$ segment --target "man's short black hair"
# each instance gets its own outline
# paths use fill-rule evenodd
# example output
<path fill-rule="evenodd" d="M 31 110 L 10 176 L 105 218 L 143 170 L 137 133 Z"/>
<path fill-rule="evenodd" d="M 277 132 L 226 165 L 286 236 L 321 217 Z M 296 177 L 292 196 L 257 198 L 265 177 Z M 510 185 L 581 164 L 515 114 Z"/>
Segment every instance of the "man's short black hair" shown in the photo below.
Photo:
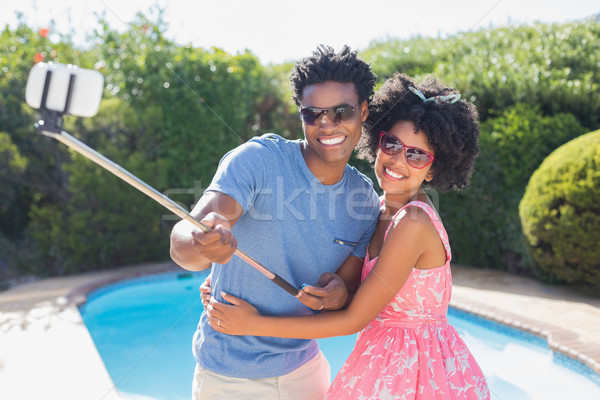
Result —
<path fill-rule="evenodd" d="M 300 106 L 304 88 L 313 84 L 321 83 L 329 81 L 344 83 L 354 83 L 359 101 L 368 100 L 372 97 L 377 76 L 372 72 L 369 64 L 359 58 L 356 51 L 352 51 L 348 46 L 344 46 L 339 53 L 335 53 L 334 49 L 330 46 L 320 45 L 312 55 L 303 59 L 295 64 L 290 77 L 291 84 L 293 92 L 293 99 L 298 106 Z"/>
<path fill-rule="evenodd" d="M 468 185 L 469 180 L 478 151 L 479 128 L 477 111 L 473 104 L 462 99 L 454 103 L 429 101 L 425 102 L 408 88 L 413 87 L 421 91 L 426 98 L 453 94 L 457 92 L 435 78 L 431 78 L 422 84 L 417 84 L 408 76 L 398 73 L 386 81 L 374 96 L 369 107 L 369 115 L 363 127 L 363 134 L 357 148 L 360 158 L 364 158 L 374 163 L 377 152 L 380 132 L 390 130 L 399 121 L 412 121 L 415 126 L 415 133 L 422 129 L 436 157 L 432 165 L 433 178 L 427 185 L 441 191 L 458 190 Z"/>

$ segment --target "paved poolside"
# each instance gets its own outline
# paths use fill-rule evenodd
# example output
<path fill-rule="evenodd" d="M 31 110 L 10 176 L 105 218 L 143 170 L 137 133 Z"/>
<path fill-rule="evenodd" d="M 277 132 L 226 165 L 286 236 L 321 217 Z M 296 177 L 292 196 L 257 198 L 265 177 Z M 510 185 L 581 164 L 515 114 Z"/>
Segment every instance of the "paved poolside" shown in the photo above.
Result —
<path fill-rule="evenodd" d="M 28 399 L 101 400 L 118 399 L 118 395 L 77 309 L 77 305 L 85 300 L 85 293 L 105 284 L 129 277 L 180 269 L 171 262 L 136 266 L 59 278 L 51 278 L 19 286 L 0 294 L 0 399 L 23 400 Z M 512 276 L 505 273 L 453 266 L 453 306 L 464 310 L 544 336 L 548 340 L 550 347 L 577 359 L 600 374 L 600 297 L 595 298 L 566 289 L 549 286 L 529 279 Z"/>

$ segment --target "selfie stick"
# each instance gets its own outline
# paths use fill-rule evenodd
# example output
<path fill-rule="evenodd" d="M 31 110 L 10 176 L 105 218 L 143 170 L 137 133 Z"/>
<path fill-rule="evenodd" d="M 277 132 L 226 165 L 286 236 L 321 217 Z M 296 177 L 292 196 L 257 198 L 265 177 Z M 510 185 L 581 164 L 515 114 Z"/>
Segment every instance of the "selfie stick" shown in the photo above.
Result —
<path fill-rule="evenodd" d="M 62 116 L 68 114 L 75 78 L 75 74 L 70 75 L 64 108 L 61 112 L 53 111 L 46 108 L 46 103 L 53 70 L 48 69 L 46 73 L 40 106 L 42 113 L 42 119 L 35 124 L 36 130 L 45 136 L 56 139 L 115 175 L 151 198 L 179 217 L 192 223 L 204 233 L 208 233 L 212 230 L 198 219 L 187 212 L 187 210 L 134 175 L 86 145 L 66 132 L 62 128 Z M 275 273 L 266 268 L 247 254 L 236 248 L 234 254 L 253 267 L 269 279 L 292 295 L 297 297 L 299 290 Z"/>

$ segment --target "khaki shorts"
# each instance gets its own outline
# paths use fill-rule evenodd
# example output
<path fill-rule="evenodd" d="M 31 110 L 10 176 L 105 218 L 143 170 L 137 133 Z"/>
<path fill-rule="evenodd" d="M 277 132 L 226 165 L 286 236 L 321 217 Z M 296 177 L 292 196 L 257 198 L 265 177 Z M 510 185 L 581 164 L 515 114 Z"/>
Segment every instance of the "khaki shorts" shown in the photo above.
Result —
<path fill-rule="evenodd" d="M 197 400 L 279 400 L 312 400 L 323 399 L 330 383 L 330 366 L 321 351 L 318 355 L 302 366 L 288 374 L 282 376 L 258 379 L 247 379 L 223 376 L 202 368 L 196 365 L 194 377 L 192 399 Z"/>

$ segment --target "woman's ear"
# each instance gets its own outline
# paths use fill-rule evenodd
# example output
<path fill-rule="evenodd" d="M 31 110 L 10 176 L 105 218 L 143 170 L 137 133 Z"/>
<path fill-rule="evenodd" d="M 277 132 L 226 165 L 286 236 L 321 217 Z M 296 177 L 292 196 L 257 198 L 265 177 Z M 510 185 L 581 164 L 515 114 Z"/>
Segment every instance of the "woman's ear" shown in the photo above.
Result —
<path fill-rule="evenodd" d="M 433 179 L 433 172 L 430 168 L 430 170 L 426 176 L 425 179 L 428 183 L 429 182 Z"/>

